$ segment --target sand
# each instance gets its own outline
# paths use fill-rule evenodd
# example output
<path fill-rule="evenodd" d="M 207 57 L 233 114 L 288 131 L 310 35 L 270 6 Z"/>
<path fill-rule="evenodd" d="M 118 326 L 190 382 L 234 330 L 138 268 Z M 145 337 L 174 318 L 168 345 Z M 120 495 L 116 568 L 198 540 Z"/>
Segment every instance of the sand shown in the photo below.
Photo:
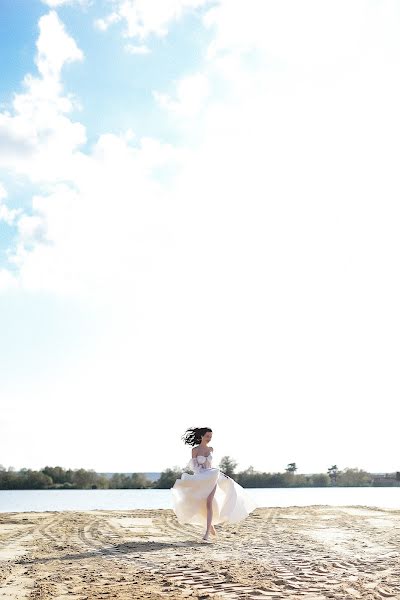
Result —
<path fill-rule="evenodd" d="M 216 525 L 218 537 L 211 545 L 201 541 L 202 527 L 179 524 L 171 509 L 152 510 L 113 511 L 103 510 L 51 512 L 0 513 L 0 600 L 40 599 L 85 600 L 103 599 L 142 600 L 223 599 L 353 599 L 378 600 L 390 598 L 400 599 L 400 511 L 367 507 L 298 506 L 287 508 L 257 508 L 247 519 L 236 525 Z"/>

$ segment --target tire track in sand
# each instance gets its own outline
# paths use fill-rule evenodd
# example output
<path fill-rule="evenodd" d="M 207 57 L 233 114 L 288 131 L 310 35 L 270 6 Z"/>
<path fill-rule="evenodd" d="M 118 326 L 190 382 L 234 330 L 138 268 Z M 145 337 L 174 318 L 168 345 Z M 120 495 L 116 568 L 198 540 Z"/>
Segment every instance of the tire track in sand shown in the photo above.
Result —
<path fill-rule="evenodd" d="M 250 556 L 268 561 L 291 587 L 301 594 L 315 594 L 315 597 L 328 598 L 333 597 L 366 598 L 373 600 L 380 600 L 384 598 L 400 598 L 399 570 L 395 556 L 389 564 L 386 556 L 375 556 L 371 559 L 362 553 L 364 532 L 361 528 L 352 541 L 354 547 L 361 551 L 356 554 L 343 551 L 341 541 L 332 543 L 324 529 L 320 530 L 320 525 L 326 523 L 326 518 L 332 516 L 337 520 L 338 508 L 318 506 L 316 507 L 290 507 L 279 511 L 281 515 L 275 523 L 275 530 L 267 532 L 267 519 L 260 519 L 261 538 L 265 536 L 267 546 L 255 546 L 251 540 L 247 551 Z M 315 531 L 322 536 L 312 537 L 305 527 L 312 533 Z M 339 528 L 344 525 L 336 520 L 334 525 Z"/>
<path fill-rule="evenodd" d="M 147 544 L 154 544 L 154 552 L 146 551 L 153 557 L 138 556 L 144 542 L 130 541 L 126 531 L 120 532 L 117 527 L 104 520 L 101 526 L 94 524 L 83 529 L 80 536 L 90 548 L 103 547 L 108 555 L 119 560 L 128 560 L 139 568 L 147 571 L 162 582 L 166 580 L 181 590 L 185 587 L 188 591 L 235 600 L 250 600 L 267 598 L 271 600 L 280 600 L 281 595 L 275 591 L 266 592 L 254 586 L 245 585 L 231 581 L 224 575 L 212 573 L 198 566 L 189 566 L 182 563 L 182 559 L 173 561 L 170 555 L 159 559 L 163 549 L 163 543 L 147 541 Z M 192 537 L 194 531 L 189 528 L 181 528 L 174 526 L 169 517 L 154 519 L 160 527 L 159 533 L 163 536 L 169 532 L 178 533 L 187 539 L 187 529 Z M 179 543 L 167 543 L 167 548 L 175 547 L 182 548 Z M 204 542 L 199 544 L 201 548 L 205 546 Z M 154 553 L 159 555 L 155 558 Z"/>
<path fill-rule="evenodd" d="M 398 555 L 392 549 L 398 535 L 398 529 L 387 527 L 385 537 L 371 525 L 364 531 L 361 523 L 365 517 L 361 514 L 359 522 L 344 515 L 342 520 L 338 507 L 314 506 L 281 508 L 257 509 L 241 523 L 217 526 L 218 538 L 210 545 L 199 542 L 202 528 L 180 524 L 171 510 L 83 512 L 51 514 L 41 521 L 38 531 L 47 544 L 38 554 L 37 562 L 55 559 L 72 560 L 82 554 L 82 560 L 94 557 L 95 563 L 76 563 L 73 572 L 78 579 L 85 576 L 88 564 L 93 564 L 97 573 L 103 573 L 112 581 L 118 569 L 123 567 L 127 573 L 148 572 L 159 587 L 167 583 L 184 597 L 190 594 L 241 600 L 266 598 L 292 600 L 360 599 L 365 600 L 400 600 L 400 569 Z M 74 548 L 76 555 L 52 552 L 68 543 Z M 138 522 L 144 519 L 152 524 L 146 529 L 146 525 L 134 526 L 135 518 Z M 108 559 L 114 566 L 106 569 Z M 107 561 L 99 563 L 96 555 Z M 377 551 L 372 552 L 375 541 Z"/>

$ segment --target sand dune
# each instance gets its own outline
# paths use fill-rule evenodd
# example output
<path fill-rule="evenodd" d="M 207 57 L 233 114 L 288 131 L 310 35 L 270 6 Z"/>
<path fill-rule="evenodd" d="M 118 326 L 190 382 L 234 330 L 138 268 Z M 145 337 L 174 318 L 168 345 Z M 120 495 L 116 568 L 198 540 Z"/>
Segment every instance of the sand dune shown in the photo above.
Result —
<path fill-rule="evenodd" d="M 378 600 L 390 598 L 400 599 L 400 510 L 388 510 L 366 507 L 346 507 L 310 506 L 283 508 L 258 508 L 244 521 L 237 525 L 217 526 L 218 538 L 211 545 L 201 541 L 202 528 L 178 523 L 172 510 L 88 511 L 0 513 L 0 600 L 40 599 L 81 600 L 116 599 L 120 600 L 201 599 L 288 599 L 292 600 L 353 599 Z"/>

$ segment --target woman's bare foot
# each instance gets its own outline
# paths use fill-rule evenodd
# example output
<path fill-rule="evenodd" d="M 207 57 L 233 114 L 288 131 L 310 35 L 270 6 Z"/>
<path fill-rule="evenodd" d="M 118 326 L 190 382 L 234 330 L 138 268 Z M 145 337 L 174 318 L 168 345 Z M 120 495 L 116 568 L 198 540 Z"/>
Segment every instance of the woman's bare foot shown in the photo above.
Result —
<path fill-rule="evenodd" d="M 207 532 L 203 537 L 202 539 L 207 542 L 211 542 L 210 538 L 209 540 L 209 535 Z"/>
<path fill-rule="evenodd" d="M 210 530 L 213 535 L 216 536 L 217 534 L 217 533 L 213 525 L 212 524 Z"/>

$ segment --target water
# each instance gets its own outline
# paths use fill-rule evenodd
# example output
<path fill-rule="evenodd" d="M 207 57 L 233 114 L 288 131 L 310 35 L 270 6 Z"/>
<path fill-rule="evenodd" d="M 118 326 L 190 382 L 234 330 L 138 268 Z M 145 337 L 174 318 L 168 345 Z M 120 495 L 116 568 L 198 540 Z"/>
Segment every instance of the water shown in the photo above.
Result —
<path fill-rule="evenodd" d="M 104 510 L 127 510 L 153 508 L 172 509 L 172 495 L 170 490 L 161 490 L 151 489 L 149 490 L 0 490 L 0 512 L 29 512 L 106 509 Z M 245 488 L 246 493 L 250 495 L 259 507 L 273 507 L 323 505 L 357 505 L 382 508 L 400 509 L 400 487 L 370 487 L 340 487 L 336 488 Z"/>

